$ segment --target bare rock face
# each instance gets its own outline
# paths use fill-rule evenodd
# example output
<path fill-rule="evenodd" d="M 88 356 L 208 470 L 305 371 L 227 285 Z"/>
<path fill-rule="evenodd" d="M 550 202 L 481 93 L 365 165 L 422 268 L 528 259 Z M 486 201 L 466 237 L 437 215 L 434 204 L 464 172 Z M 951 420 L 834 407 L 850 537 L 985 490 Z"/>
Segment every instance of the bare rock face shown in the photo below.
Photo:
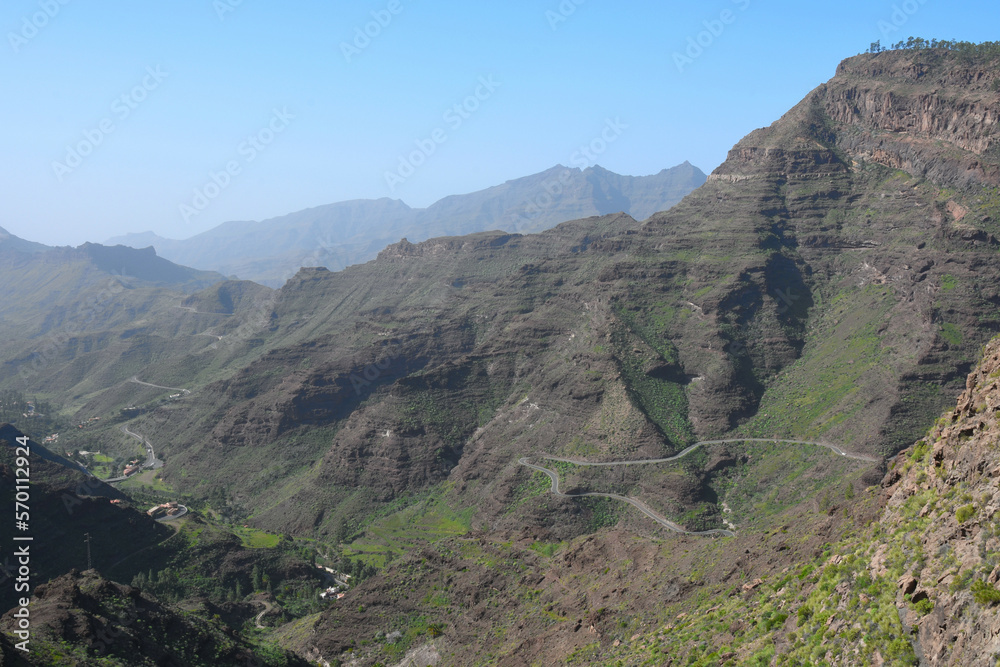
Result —
<path fill-rule="evenodd" d="M 841 139 L 840 144 L 852 152 L 893 168 L 927 176 L 940 184 L 955 187 L 982 184 L 997 185 L 1000 181 L 999 169 L 980 160 L 959 157 L 948 151 L 942 141 L 960 148 L 973 156 L 983 156 L 997 145 L 996 131 L 1000 123 L 1000 101 L 993 87 L 998 78 L 993 68 L 967 66 L 947 60 L 944 54 L 929 50 L 915 59 L 894 53 L 863 56 L 845 61 L 839 66 L 837 78 L 828 85 L 826 111 L 833 120 L 854 126 L 858 131 Z M 917 89 L 906 95 L 906 88 Z"/>
<path fill-rule="evenodd" d="M 918 546 L 923 556 L 900 581 L 900 608 L 916 628 L 916 642 L 928 665 L 994 665 L 1000 646 L 1000 615 L 995 600 L 1000 598 L 998 556 L 1000 545 L 996 516 L 1000 508 L 1000 364 L 1000 338 L 987 345 L 982 363 L 970 376 L 955 410 L 941 419 L 927 437 L 899 456 L 884 482 L 890 493 L 884 519 L 907 533 L 904 540 Z"/>

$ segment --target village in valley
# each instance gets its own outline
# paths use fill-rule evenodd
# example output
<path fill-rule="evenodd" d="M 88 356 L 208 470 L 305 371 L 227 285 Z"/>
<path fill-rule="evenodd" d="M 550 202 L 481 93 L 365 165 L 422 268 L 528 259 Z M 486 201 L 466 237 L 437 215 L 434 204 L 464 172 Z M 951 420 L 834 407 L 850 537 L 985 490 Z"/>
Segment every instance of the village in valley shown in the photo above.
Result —
<path fill-rule="evenodd" d="M 163 466 L 163 462 L 156 457 L 152 442 L 139 432 L 132 431 L 125 423 L 118 428 L 122 433 L 139 441 L 139 445 L 146 451 L 147 457 L 125 457 L 113 446 L 109 452 L 92 437 L 88 437 L 91 427 L 102 427 L 101 416 L 94 416 L 69 424 L 63 424 L 63 431 L 67 426 L 72 434 L 53 432 L 41 441 L 45 447 L 63 451 L 63 455 L 86 472 L 107 484 L 114 486 L 124 482 L 135 483 L 144 471 L 155 471 Z M 326 580 L 326 587 L 318 592 L 319 600 L 328 603 L 344 600 L 352 586 L 353 575 L 321 564 L 315 566 Z M 173 522 L 189 514 L 190 509 L 176 500 L 153 501 L 157 503 L 144 511 L 148 516 L 158 522 Z M 36 407 L 36 402 L 17 397 L 8 397 L 15 400 L 3 401 L 16 409 L 16 414 L 27 420 L 38 421 L 45 417 Z M 121 416 L 127 420 L 144 411 L 142 407 L 130 406 L 122 410 Z M 133 505 L 133 501 L 116 498 L 109 500 L 110 504 L 123 509 Z M 184 393 L 174 393 L 166 400 L 176 400 L 184 397 Z M 138 481 L 141 487 L 152 482 L 144 478 Z"/>

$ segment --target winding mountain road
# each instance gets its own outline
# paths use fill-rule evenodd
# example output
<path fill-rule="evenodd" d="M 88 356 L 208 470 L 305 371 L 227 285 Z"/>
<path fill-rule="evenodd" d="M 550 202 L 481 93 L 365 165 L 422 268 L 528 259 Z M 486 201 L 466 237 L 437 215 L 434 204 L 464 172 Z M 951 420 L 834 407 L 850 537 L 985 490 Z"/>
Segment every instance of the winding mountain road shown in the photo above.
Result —
<path fill-rule="evenodd" d="M 866 455 L 847 452 L 836 446 L 818 442 L 782 439 L 750 438 L 738 438 L 732 439 L 704 441 L 693 444 L 676 455 L 667 458 L 636 460 L 612 462 L 590 462 L 567 458 L 556 457 L 542 454 L 542 458 L 584 466 L 592 466 L 596 467 L 641 464 L 653 464 L 671 462 L 682 458 L 701 447 L 708 445 L 729 444 L 743 442 L 752 442 L 782 444 L 795 444 L 815 446 L 826 448 L 841 456 L 852 459 L 878 463 L 880 459 Z"/>
<path fill-rule="evenodd" d="M 136 375 L 134 376 L 128 381 L 138 384 L 150 387 L 167 390 L 181 392 L 185 394 L 191 394 L 190 390 L 181 388 L 175 388 L 162 386 L 153 384 L 139 380 Z"/>
<path fill-rule="evenodd" d="M 264 626 L 261 622 L 263 617 L 271 611 L 275 607 L 267 601 L 257 600 L 255 602 L 264 606 L 264 610 L 259 613 L 255 618 L 255 624 L 258 629 L 267 629 L 267 626 Z"/>
<path fill-rule="evenodd" d="M 122 432 L 138 439 L 143 443 L 147 451 L 147 460 L 143 467 L 150 468 L 158 468 L 163 466 L 163 462 L 156 458 L 152 444 L 146 437 L 140 434 L 130 431 L 126 425 L 122 425 L 120 428 Z"/>
<path fill-rule="evenodd" d="M 157 469 L 163 467 L 164 462 L 156 458 L 152 443 L 146 437 L 134 432 L 130 431 L 126 425 L 121 425 L 120 429 L 122 432 L 138 439 L 144 444 L 147 454 L 147 459 L 142 467 L 149 469 Z M 122 476 L 103 480 L 106 483 L 114 483 L 124 481 L 128 476 Z"/>
<path fill-rule="evenodd" d="M 146 448 L 147 456 L 147 461 L 143 464 L 142 468 L 149 469 L 158 469 L 164 466 L 164 462 L 156 458 L 152 443 L 143 435 L 130 431 L 126 425 L 121 425 L 120 430 L 124 433 L 140 440 Z M 191 393 L 189 389 L 176 388 L 161 386 L 139 380 L 137 376 L 133 376 L 129 382 L 160 389 L 181 392 L 187 395 Z M 116 483 L 126 480 L 128 476 L 121 476 L 103 480 L 106 483 Z"/>
<path fill-rule="evenodd" d="M 518 463 L 543 473 L 550 477 L 552 484 L 551 491 L 554 495 L 571 498 L 578 497 L 606 497 L 625 502 L 635 507 L 648 517 L 672 531 L 683 534 L 707 536 L 717 534 L 731 537 L 735 537 L 737 533 L 724 529 L 714 529 L 707 531 L 689 531 L 675 523 L 663 517 L 650 508 L 643 502 L 636 499 L 616 494 L 591 492 L 576 494 L 566 494 L 559 489 L 559 482 L 558 473 L 546 468 L 529 463 L 526 457 L 522 457 Z"/>
<path fill-rule="evenodd" d="M 753 442 L 778 444 L 783 443 L 816 446 L 829 449 L 835 454 L 851 459 L 877 463 L 880 459 L 866 455 L 847 452 L 836 446 L 818 442 L 780 439 L 750 438 L 731 439 L 704 441 L 693 444 L 676 455 L 664 458 L 608 462 L 591 462 L 568 458 L 545 455 L 540 455 L 543 459 L 590 467 L 606 467 L 665 463 L 679 460 L 703 446 L 744 442 Z M 625 502 L 637 508 L 645 515 L 670 530 L 681 534 L 701 536 L 721 535 L 735 538 L 736 533 L 726 529 L 714 529 L 706 531 L 689 531 L 660 515 L 640 500 L 617 494 L 591 492 L 576 494 L 568 494 L 560 491 L 558 473 L 545 467 L 532 464 L 528 461 L 529 457 L 523 457 L 518 460 L 519 464 L 546 474 L 552 482 L 551 493 L 561 497 L 606 497 Z"/>

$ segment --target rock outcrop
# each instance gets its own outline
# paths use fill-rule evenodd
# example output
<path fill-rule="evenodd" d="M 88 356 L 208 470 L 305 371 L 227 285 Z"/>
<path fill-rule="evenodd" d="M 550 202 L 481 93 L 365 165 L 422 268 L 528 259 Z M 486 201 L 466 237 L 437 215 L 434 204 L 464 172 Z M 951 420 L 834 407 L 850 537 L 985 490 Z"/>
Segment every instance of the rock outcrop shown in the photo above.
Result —
<path fill-rule="evenodd" d="M 929 665 L 994 665 L 1000 650 L 1000 615 L 997 605 L 1000 595 L 1000 501 L 1000 338 L 987 345 L 981 365 L 968 377 L 966 391 L 960 396 L 956 409 L 944 416 L 924 439 L 898 456 L 885 481 L 889 495 L 884 521 L 904 535 L 900 540 L 911 545 L 913 558 L 899 583 L 902 612 L 916 628 L 915 642 Z M 913 603 L 919 604 L 925 599 L 922 609 L 914 610 Z"/>

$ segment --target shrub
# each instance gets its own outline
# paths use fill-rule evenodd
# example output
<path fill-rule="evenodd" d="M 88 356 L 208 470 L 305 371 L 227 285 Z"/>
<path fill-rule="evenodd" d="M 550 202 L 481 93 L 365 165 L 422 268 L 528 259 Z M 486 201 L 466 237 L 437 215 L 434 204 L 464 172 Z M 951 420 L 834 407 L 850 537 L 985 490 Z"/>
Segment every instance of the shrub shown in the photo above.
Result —
<path fill-rule="evenodd" d="M 971 569 L 957 575 L 949 585 L 949 591 L 953 593 L 968 588 L 972 579 L 974 573 Z"/>
<path fill-rule="evenodd" d="M 764 626 L 764 631 L 769 632 L 775 628 L 784 624 L 788 617 L 788 614 L 780 613 L 772 616 L 765 621 Z"/>
<path fill-rule="evenodd" d="M 914 609 L 922 616 L 929 614 L 933 609 L 934 605 L 932 601 L 928 598 L 924 598 L 919 601 L 913 604 Z"/>
<path fill-rule="evenodd" d="M 811 607 L 806 604 L 798 609 L 797 614 L 799 627 L 803 625 L 812 617 L 813 611 Z"/>
<path fill-rule="evenodd" d="M 977 580 L 972 584 L 971 588 L 975 601 L 980 604 L 992 604 L 1000 602 L 1000 591 L 981 580 Z"/>
<path fill-rule="evenodd" d="M 975 514 L 976 510 L 975 506 L 971 504 L 960 507 L 956 512 L 956 518 L 959 524 L 965 523 L 969 519 Z"/>

